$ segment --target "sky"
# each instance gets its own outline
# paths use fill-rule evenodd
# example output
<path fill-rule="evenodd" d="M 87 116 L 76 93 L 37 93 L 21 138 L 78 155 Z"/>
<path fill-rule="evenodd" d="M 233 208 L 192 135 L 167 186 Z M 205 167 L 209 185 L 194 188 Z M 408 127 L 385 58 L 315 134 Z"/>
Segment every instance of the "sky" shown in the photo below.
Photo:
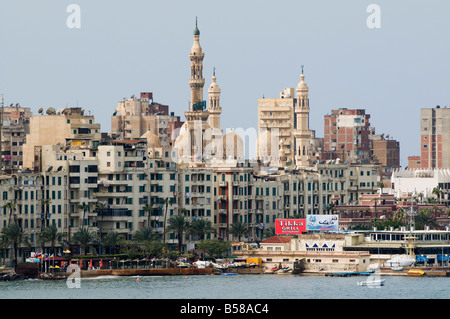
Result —
<path fill-rule="evenodd" d="M 268 1 L 264 0 L 219 1 L 211 0 L 184 1 L 100 0 L 1 0 L 0 5 L 0 94 L 4 95 L 5 105 L 16 104 L 30 108 L 36 115 L 39 108 L 81 107 L 92 113 L 104 132 L 110 131 L 112 114 L 119 101 L 142 92 L 153 92 L 154 101 L 169 105 L 170 110 L 183 119 L 190 97 L 189 79 L 190 73 L 189 51 L 192 47 L 196 16 L 200 33 L 200 43 L 204 53 L 205 101 L 214 68 L 221 91 L 221 128 L 257 128 L 257 102 L 260 97 L 277 98 L 284 88 L 297 86 L 303 64 L 310 102 L 310 129 L 315 130 L 317 137 L 323 137 L 324 116 L 341 107 L 365 109 L 377 134 L 383 133 L 400 142 L 401 166 L 407 166 L 407 156 L 420 155 L 420 108 L 450 105 L 450 37 L 450 1 L 382 0 L 323 0 L 319 1 L 287 0 Z M 69 27 L 74 11 L 67 10 L 72 3 L 79 6 L 79 28 Z M 374 12 L 367 9 L 372 3 L 379 7 L 379 20 L 372 20 Z M 369 28 L 367 20 L 379 22 L 378 28 Z"/>

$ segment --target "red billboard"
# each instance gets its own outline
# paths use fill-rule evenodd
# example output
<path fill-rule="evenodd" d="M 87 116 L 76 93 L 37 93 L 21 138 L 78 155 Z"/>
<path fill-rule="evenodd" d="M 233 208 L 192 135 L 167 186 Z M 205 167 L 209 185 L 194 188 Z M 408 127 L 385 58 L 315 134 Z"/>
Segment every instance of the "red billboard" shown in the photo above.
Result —
<path fill-rule="evenodd" d="M 296 235 L 306 231 L 306 220 L 304 219 L 276 219 L 275 222 L 275 233 L 278 235 Z"/>

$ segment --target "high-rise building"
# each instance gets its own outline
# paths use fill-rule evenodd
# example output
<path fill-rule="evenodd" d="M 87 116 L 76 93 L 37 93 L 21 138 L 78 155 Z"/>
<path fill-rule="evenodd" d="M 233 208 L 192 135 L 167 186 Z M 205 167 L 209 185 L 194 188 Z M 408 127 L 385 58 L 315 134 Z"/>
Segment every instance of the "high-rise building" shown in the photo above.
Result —
<path fill-rule="evenodd" d="M 421 148 L 420 160 L 422 168 L 450 168 L 450 108 L 441 108 L 439 105 L 434 108 L 421 108 Z"/>
<path fill-rule="evenodd" d="M 1 146 L 0 150 L 1 158 L 1 167 L 0 172 L 10 173 L 22 169 L 23 163 L 23 145 L 26 140 L 26 136 L 29 132 L 29 122 L 32 115 L 30 108 L 22 107 L 17 103 L 16 106 L 2 107 L 1 112 Z"/>
<path fill-rule="evenodd" d="M 86 149 L 97 148 L 100 142 L 101 138 L 100 124 L 96 123 L 93 115 L 85 115 L 82 108 L 77 107 L 75 108 L 65 108 L 58 110 L 50 108 L 46 111 L 47 115 L 42 115 L 42 110 L 39 111 L 40 115 L 30 117 L 30 132 L 26 136 L 26 142 L 23 147 L 23 167 L 32 169 L 36 171 L 41 171 L 41 147 L 45 145 L 61 145 L 68 148 L 73 148 Z"/>
<path fill-rule="evenodd" d="M 111 119 L 111 128 L 112 132 L 125 139 L 133 139 L 146 138 L 150 143 L 148 145 L 149 148 L 157 148 L 153 155 L 157 154 L 156 157 L 167 158 L 170 156 L 170 150 L 172 147 L 172 141 L 176 132 L 183 124 L 180 120 L 180 116 L 175 116 L 173 112 L 169 112 L 169 106 L 162 104 L 153 101 L 153 92 L 140 92 L 140 99 L 133 95 L 130 99 L 125 99 L 119 102 Z"/>
<path fill-rule="evenodd" d="M 301 79 L 295 91 L 294 88 L 285 88 L 280 94 L 280 98 L 264 98 L 258 99 L 258 131 L 257 158 L 263 162 L 267 162 L 274 166 L 290 166 L 296 168 L 302 168 L 310 166 L 314 143 L 314 131 L 309 129 L 309 113 L 310 111 L 308 93 L 309 89 L 304 80 L 305 76 L 302 70 Z"/>
<path fill-rule="evenodd" d="M 352 163 L 361 162 L 368 162 L 370 159 L 370 141 L 369 137 L 373 130 L 370 126 L 370 115 L 365 113 L 365 109 L 354 109 L 340 108 L 337 110 L 333 110 L 330 115 L 324 115 L 324 149 L 322 155 L 322 159 L 334 159 L 339 158 L 343 161 L 348 161 Z"/>

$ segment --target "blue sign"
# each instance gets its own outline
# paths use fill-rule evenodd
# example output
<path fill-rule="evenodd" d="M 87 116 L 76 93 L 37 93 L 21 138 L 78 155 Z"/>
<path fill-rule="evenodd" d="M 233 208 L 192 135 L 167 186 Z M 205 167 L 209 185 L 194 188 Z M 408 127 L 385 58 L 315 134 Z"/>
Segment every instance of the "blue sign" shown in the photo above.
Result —
<path fill-rule="evenodd" d="M 339 215 L 307 215 L 306 218 L 306 230 L 317 230 L 338 231 L 339 229 Z"/>

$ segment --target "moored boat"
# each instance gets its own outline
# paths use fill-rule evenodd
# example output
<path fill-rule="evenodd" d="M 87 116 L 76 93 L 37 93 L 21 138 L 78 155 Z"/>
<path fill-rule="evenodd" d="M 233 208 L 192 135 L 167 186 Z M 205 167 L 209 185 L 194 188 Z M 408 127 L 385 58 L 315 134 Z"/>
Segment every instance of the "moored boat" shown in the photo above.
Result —
<path fill-rule="evenodd" d="M 411 276 L 421 276 L 425 275 L 425 272 L 421 270 L 417 269 L 411 269 L 408 271 L 408 275 Z"/>
<path fill-rule="evenodd" d="M 402 267 L 391 267 L 391 270 L 396 271 L 403 271 L 404 268 Z"/>

